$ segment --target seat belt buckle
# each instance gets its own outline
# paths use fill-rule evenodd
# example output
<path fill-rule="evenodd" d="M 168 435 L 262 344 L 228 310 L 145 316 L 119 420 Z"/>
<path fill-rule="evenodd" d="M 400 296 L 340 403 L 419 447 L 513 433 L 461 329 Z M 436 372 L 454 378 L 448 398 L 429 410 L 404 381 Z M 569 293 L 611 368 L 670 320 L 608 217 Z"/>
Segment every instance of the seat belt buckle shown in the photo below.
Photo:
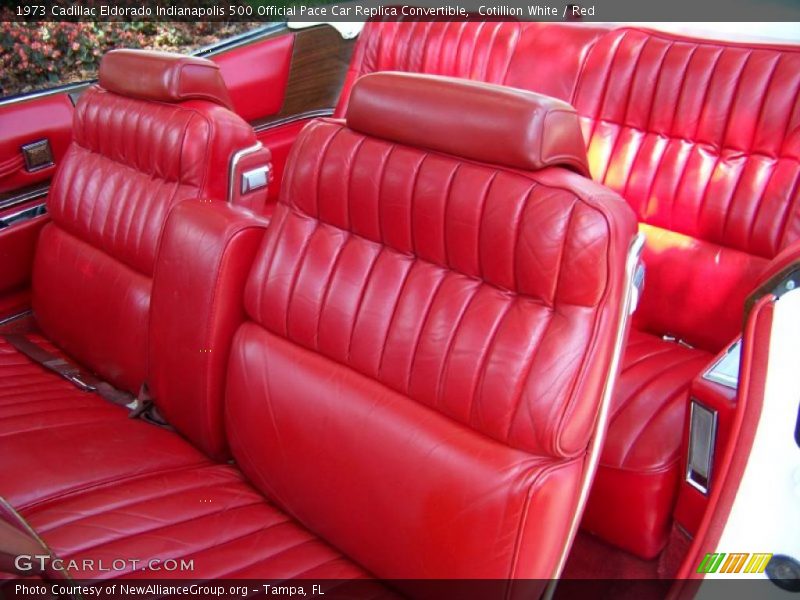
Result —
<path fill-rule="evenodd" d="M 137 398 L 132 404 L 131 410 L 128 416 L 129 418 L 134 419 L 140 418 L 143 415 L 149 411 L 151 406 L 153 405 L 153 401 L 150 399 L 139 399 Z"/>
<path fill-rule="evenodd" d="M 80 372 L 76 371 L 74 372 L 68 373 L 64 376 L 77 387 L 81 390 L 87 392 L 93 392 L 97 391 L 96 386 L 86 382 L 82 379 Z"/>

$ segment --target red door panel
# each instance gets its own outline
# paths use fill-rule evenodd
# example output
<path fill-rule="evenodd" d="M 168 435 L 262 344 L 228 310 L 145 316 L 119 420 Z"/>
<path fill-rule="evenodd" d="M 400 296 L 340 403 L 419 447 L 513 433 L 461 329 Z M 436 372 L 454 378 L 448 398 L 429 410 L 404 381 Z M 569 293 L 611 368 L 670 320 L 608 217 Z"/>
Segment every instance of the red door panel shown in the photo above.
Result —
<path fill-rule="evenodd" d="M 41 215 L 23 221 L 19 221 L 10 226 L 0 229 L 0 321 L 7 317 L 27 309 L 30 305 L 30 284 L 34 253 L 39 234 L 43 226 L 50 219 L 45 215 Z M 0 220 L 4 215 L 0 214 Z"/>
<path fill-rule="evenodd" d="M 29 187 L 49 180 L 70 142 L 73 110 L 73 105 L 67 93 L 63 93 L 13 103 L 0 106 L 0 166 L 0 204 L 8 192 Z M 26 168 L 21 150 L 21 146 L 45 139 L 49 140 L 55 165 L 29 172 Z"/>
<path fill-rule="evenodd" d="M 248 122 L 276 114 L 280 111 L 283 102 L 290 69 L 294 37 L 291 33 L 282 35 L 230 50 L 210 58 L 219 65 L 221 71 L 237 113 Z"/>
<path fill-rule="evenodd" d="M 0 106 L 0 320 L 29 307 L 30 278 L 34 251 L 39 233 L 48 218 L 39 207 L 44 203 L 46 191 L 30 191 L 33 187 L 46 186 L 67 149 L 71 140 L 73 104 L 68 94 L 64 92 L 11 102 Z M 54 164 L 29 171 L 23 157 L 22 146 L 47 139 Z"/>

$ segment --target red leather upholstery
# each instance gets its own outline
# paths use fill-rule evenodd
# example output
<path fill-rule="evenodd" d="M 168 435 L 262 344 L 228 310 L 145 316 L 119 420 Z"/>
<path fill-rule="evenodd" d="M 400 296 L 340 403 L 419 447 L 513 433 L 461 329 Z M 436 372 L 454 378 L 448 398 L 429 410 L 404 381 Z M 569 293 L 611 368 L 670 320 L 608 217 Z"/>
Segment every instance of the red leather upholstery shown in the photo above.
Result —
<path fill-rule="evenodd" d="M 9 435 L 102 420 L 119 411 L 107 403 L 99 400 L 96 395 L 80 391 L 72 384 L 35 364 L 0 337 L 0 439 Z M 48 350 L 57 352 L 56 348 L 41 336 L 31 335 L 31 339 Z M 2 457 L 4 470 L 12 459 L 11 454 Z"/>
<path fill-rule="evenodd" d="M 568 538 L 621 314 L 625 255 L 636 228 L 633 213 L 619 198 L 569 170 L 552 167 L 534 173 L 485 164 L 362 135 L 338 121 L 321 120 L 306 128 L 289 164 L 288 183 L 246 286 L 244 304 L 248 321 L 238 327 L 229 361 L 226 427 L 236 461 L 268 502 L 231 466 L 213 465 L 178 436 L 138 421 L 87 423 L 13 439 L 0 437 L 0 457 L 14 444 L 15 472 L 0 488 L 59 558 L 100 561 L 190 558 L 196 562 L 190 578 L 383 577 L 551 577 Z M 249 245 L 239 222 L 219 207 L 182 204 L 168 222 L 156 272 L 153 327 L 163 331 L 170 325 L 155 316 L 183 298 L 166 298 L 158 283 L 163 269 L 174 275 L 184 253 L 199 246 L 194 228 L 220 232 L 218 239 Z M 505 92 L 486 87 L 486 119 L 504 111 Z M 153 576 L 153 571 L 101 571 L 96 568 L 69 574 L 80 577 Z M 206 340 L 178 323 L 175 338 L 164 339 L 160 348 L 181 339 L 190 348 Z M 76 460 L 64 465 L 54 459 L 64 446 L 75 448 Z M 188 405 L 174 403 L 174 414 L 190 418 Z M 225 243 L 208 251 L 225 261 Z M 191 288 L 203 274 L 187 271 Z M 431 109 L 419 95 L 420 112 Z"/>
<path fill-rule="evenodd" d="M 676 498 L 679 475 L 683 467 L 680 445 L 676 446 L 670 434 L 676 430 L 682 432 L 687 413 L 689 387 L 694 377 L 713 359 L 714 355 L 632 329 L 625 354 L 610 417 L 609 428 L 601 461 L 583 521 L 584 528 L 640 556 L 652 558 L 660 552 L 669 533 L 672 508 Z"/>
<path fill-rule="evenodd" d="M 232 110 L 233 105 L 217 64 L 206 59 L 179 54 L 129 49 L 120 49 L 108 52 L 103 58 L 99 71 L 99 85 L 106 90 L 122 96 L 160 102 L 177 103 L 196 99 L 215 103 Z"/>
<path fill-rule="evenodd" d="M 593 178 L 620 193 L 635 210 L 648 239 L 644 254 L 648 278 L 633 327 L 652 336 L 670 335 L 701 348 L 679 377 L 670 376 L 634 404 L 650 403 L 640 421 L 612 419 L 608 445 L 587 512 L 587 525 L 624 548 L 650 556 L 666 541 L 664 523 L 668 522 L 675 491 L 665 482 L 677 480 L 682 427 L 678 423 L 686 408 L 677 408 L 686 394 L 675 395 L 704 365 L 702 357 L 709 359 L 741 330 L 743 304 L 770 258 L 800 238 L 800 135 L 800 49 L 789 46 L 751 45 L 692 39 L 634 28 L 541 23 L 427 23 L 422 22 L 368 22 L 359 41 L 337 112 L 342 115 L 352 97 L 348 86 L 360 76 L 382 70 L 444 74 L 536 91 L 570 101 L 581 116 Z M 631 455 L 652 451 L 649 462 L 620 470 L 613 440 L 633 445 Z M 672 373 L 672 351 L 654 355 L 649 374 Z M 624 388 L 628 374 L 623 374 L 618 403 L 629 403 Z M 665 475 L 657 487 L 651 473 L 660 470 Z M 663 415 L 650 423 L 645 419 L 656 413 Z"/>
<path fill-rule="evenodd" d="M 33 308 L 41 330 L 68 354 L 116 386 L 135 393 L 146 378 L 147 324 L 155 256 L 168 210 L 183 200 L 205 198 L 225 200 L 228 190 L 228 164 L 233 153 L 256 143 L 252 129 L 234 114 L 219 105 L 197 100 L 177 103 L 182 97 L 218 96 L 216 65 L 197 67 L 194 62 L 131 51 L 110 52 L 101 80 L 119 92 L 127 90 L 116 76 L 125 68 L 129 77 L 142 58 L 141 76 L 154 80 L 148 95 L 177 102 L 170 104 L 139 100 L 95 86 L 82 96 L 76 108 L 72 142 L 54 178 L 47 203 L 52 220 L 42 231 L 36 253 L 33 276 Z M 216 74 L 210 81 L 191 75 L 197 69 Z"/>
<path fill-rule="evenodd" d="M 752 285 L 757 269 L 800 235 L 800 216 L 796 208 L 800 170 L 800 117 L 797 94 L 800 89 L 800 51 L 796 48 L 766 48 L 692 40 L 635 29 L 622 29 L 607 34 L 591 48 L 573 103 L 585 118 L 590 162 L 594 178 L 621 192 L 643 222 L 711 244 L 721 263 L 734 261 L 742 263 L 741 273 Z M 670 261 L 672 268 L 686 273 L 680 280 L 651 276 L 642 303 L 641 327 L 661 333 L 669 333 L 715 353 L 741 329 L 742 287 L 731 300 L 738 308 L 734 315 L 719 314 L 718 307 L 727 300 L 730 290 L 723 267 L 719 286 L 709 283 L 705 244 L 688 244 Z M 675 314 L 690 313 L 694 318 L 689 323 L 650 321 L 659 310 L 649 310 L 648 303 L 669 297 Z M 749 255 L 749 265 L 736 251 Z"/>
<path fill-rule="evenodd" d="M 136 393 L 143 382 L 151 378 L 169 416 L 175 416 L 177 429 L 216 457 L 222 456 L 220 396 L 230 337 L 241 316 L 242 285 L 264 223 L 252 215 L 213 201 L 222 217 L 192 220 L 191 214 L 211 215 L 210 201 L 226 199 L 230 158 L 236 151 L 256 144 L 252 129 L 227 109 L 203 100 L 172 103 L 142 101 L 95 87 L 85 92 L 77 106 L 73 141 L 55 177 L 47 201 L 52 221 L 43 228 L 36 251 L 33 280 L 34 316 L 45 337 L 39 342 L 54 343 L 69 357 L 122 389 Z M 85 393 L 24 357 L 4 343 L 0 347 L 0 470 L 9 475 L 0 481 L 0 494 L 20 508 L 93 485 L 205 462 L 200 452 L 150 425 L 130 422 L 125 411 L 94 394 Z M 178 86 L 176 96 L 200 94 L 199 80 L 184 81 L 183 61 L 155 56 L 144 70 L 154 76 L 161 60 L 166 84 Z M 164 234 L 165 222 L 172 207 L 184 201 L 191 206 L 179 208 L 176 223 Z M 160 263 L 160 285 L 154 285 L 156 256 L 163 243 L 167 259 Z M 161 295 L 154 300 L 156 329 L 149 327 L 153 289 Z M 172 290 L 179 273 L 190 289 Z M 178 378 L 168 384 L 162 378 L 170 368 Z M 225 288 L 213 294 L 213 282 Z M 126 61 L 139 54 L 122 53 Z M 187 329 L 185 319 L 197 317 Z M 119 55 L 111 63 L 120 69 Z M 182 406 L 179 419 L 175 407 Z"/>
<path fill-rule="evenodd" d="M 587 445 L 593 430 L 619 316 L 624 256 L 636 229 L 631 212 L 618 198 L 571 172 L 556 167 L 534 173 L 477 163 L 415 147 L 365 136 L 332 119 L 310 123 L 294 147 L 280 201 L 245 295 L 250 320 L 236 332 L 229 370 L 226 425 L 234 457 L 253 483 L 299 520 L 376 575 L 384 577 L 552 577 L 574 515 Z M 487 121 L 503 118 L 506 94 L 485 86 Z M 416 95 L 420 115 L 434 109 L 424 94 Z M 346 117 L 365 127 L 356 102 Z M 426 145 L 430 138 L 422 131 L 409 144 Z M 397 115 L 388 108 L 380 118 L 392 121 Z M 428 80 L 408 81 L 424 91 Z"/>
<path fill-rule="evenodd" d="M 693 359 L 693 373 L 684 372 L 682 387 L 741 329 L 743 304 L 767 260 L 800 235 L 800 214 L 797 209 L 800 149 L 798 99 L 800 87 L 800 52 L 795 48 L 761 48 L 684 39 L 635 29 L 622 29 L 606 35 L 591 48 L 573 102 L 585 119 L 590 164 L 595 178 L 623 194 L 642 222 L 650 225 L 645 256 L 649 276 L 634 326 L 659 335 L 670 334 L 712 353 Z M 615 457 L 608 447 L 586 515 L 601 512 L 606 537 L 625 548 L 650 557 L 664 545 L 675 491 L 665 473 L 663 493 L 657 494 L 643 464 L 636 474 L 614 480 Z M 681 471 L 676 456 L 681 442 L 682 421 L 675 419 L 660 426 L 651 423 L 636 447 L 659 449 L 649 469 L 671 470 L 668 478 L 676 481 Z M 612 488 L 625 489 L 637 502 L 625 502 L 626 521 L 615 524 Z M 671 413 L 674 397 L 668 393 L 673 376 L 664 374 L 664 392 L 652 397 L 662 416 Z M 642 426 L 613 424 L 610 436 L 630 437 Z M 638 501 L 649 496 L 652 502 L 646 511 L 638 510 Z M 674 372 L 665 358 L 655 369 Z M 684 401 L 677 415 L 686 415 L 685 392 L 679 396 Z M 639 530 L 638 538 L 628 534 Z"/>
<path fill-rule="evenodd" d="M 69 145 L 74 108 L 67 93 L 53 95 L 49 95 L 20 102 L 11 103 L 0 106 L 0 173 L 0 193 L 4 193 L 27 188 L 47 181 L 54 174 L 55 166 L 44 167 L 31 172 L 27 170 L 21 149 L 23 145 L 48 139 L 54 163 L 59 164 Z"/>
<path fill-rule="evenodd" d="M 217 578 L 280 580 L 293 577 L 315 579 L 356 579 L 366 577 L 366 573 L 270 503 L 247 483 L 235 468 L 221 465 L 203 465 L 147 475 L 73 494 L 57 501 L 26 509 L 22 515 L 60 559 L 65 561 L 76 560 L 78 568 L 67 571 L 75 579 L 107 579 L 112 577 L 179 578 L 206 580 Z M 165 571 L 163 562 L 173 559 L 193 559 L 193 571 Z M 108 566 L 121 559 L 127 561 L 123 568 L 111 570 Z M 135 571 L 133 561 L 139 561 Z"/>
<path fill-rule="evenodd" d="M 347 114 L 348 127 L 367 135 L 415 145 L 480 161 L 536 171 L 551 166 L 569 167 L 581 174 L 588 175 L 584 142 L 575 110 L 569 105 L 552 97 L 530 94 L 510 88 L 447 78 L 397 73 L 379 73 L 364 76 L 353 90 Z M 505 110 L 499 114 L 491 108 L 499 101 L 503 102 Z M 387 112 L 391 114 L 391 120 L 384 117 Z"/>
<path fill-rule="evenodd" d="M 251 122 L 278 113 L 282 106 L 289 76 L 294 45 L 295 35 L 287 34 L 262 39 L 215 55 L 210 59 L 218 65 L 232 100 L 234 109 L 244 120 Z"/>
<path fill-rule="evenodd" d="M 151 394 L 157 399 L 159 410 L 168 422 L 208 455 L 218 459 L 227 458 L 222 418 L 222 401 L 225 371 L 233 333 L 244 319 L 243 298 L 244 284 L 257 249 L 263 239 L 267 220 L 223 203 L 184 202 L 172 211 L 166 225 L 154 277 L 149 336 L 149 383 Z"/>
<path fill-rule="evenodd" d="M 30 305 L 30 288 L 31 273 L 37 241 L 42 228 L 49 220 L 46 214 L 17 224 L 13 227 L 0 231 L 0 320 L 19 313 L 27 309 Z"/>

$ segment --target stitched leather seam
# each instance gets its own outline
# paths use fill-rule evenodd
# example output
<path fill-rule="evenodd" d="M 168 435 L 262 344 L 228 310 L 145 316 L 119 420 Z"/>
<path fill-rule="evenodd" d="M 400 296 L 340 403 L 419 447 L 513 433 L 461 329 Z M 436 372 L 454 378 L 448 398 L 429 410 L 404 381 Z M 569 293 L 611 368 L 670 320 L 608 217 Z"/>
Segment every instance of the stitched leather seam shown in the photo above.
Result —
<path fill-rule="evenodd" d="M 263 501 L 260 500 L 251 504 L 233 507 L 225 507 L 218 511 L 163 525 L 154 528 L 137 531 L 119 537 L 112 540 L 107 540 L 100 543 L 82 547 L 74 548 L 69 552 L 61 554 L 62 558 L 67 559 L 74 556 L 79 553 L 84 553 L 90 551 L 96 551 L 101 548 L 118 543 L 123 540 L 146 535 L 151 535 L 156 532 L 168 530 L 173 527 L 180 526 L 184 526 L 190 523 L 195 523 L 218 515 L 229 514 L 235 511 L 264 505 Z M 222 542 L 215 541 L 215 546 L 202 549 L 192 549 L 191 554 L 195 554 L 211 548 L 220 546 L 248 537 L 253 534 L 262 531 L 259 529 L 226 541 Z M 180 555 L 174 558 L 180 559 L 184 555 Z M 280 524 L 280 523 L 269 526 L 271 527 Z"/>
<path fill-rule="evenodd" d="M 342 232 L 343 241 L 339 243 L 324 289 L 316 316 L 317 322 L 314 331 L 314 350 L 319 351 L 319 337 L 320 327 L 322 320 L 322 315 L 325 313 L 332 283 L 336 275 L 341 257 L 351 238 L 351 234 L 347 232 Z"/>
<path fill-rule="evenodd" d="M 466 423 L 473 427 L 480 427 L 480 420 L 474 421 L 474 411 L 475 407 L 483 397 L 488 360 L 492 355 L 497 342 L 497 336 L 512 308 L 516 305 L 517 300 L 516 297 L 505 303 L 503 310 L 499 315 L 492 327 L 489 333 L 488 342 L 485 346 L 477 366 L 477 374 L 473 388 L 469 397 L 470 402 L 468 414 Z"/>
<path fill-rule="evenodd" d="M 437 377 L 436 390 L 433 407 L 438 410 L 441 404 L 443 390 L 447 376 L 452 355 L 453 346 L 466 316 L 473 302 L 480 292 L 482 287 L 480 283 L 476 283 L 475 287 L 470 292 L 470 296 L 464 304 L 459 313 L 450 331 L 450 335 L 443 353 L 441 366 L 438 370 Z"/>
<path fill-rule="evenodd" d="M 632 68 L 630 77 L 628 79 L 628 84 L 626 96 L 625 107 L 623 114 L 623 122 L 627 121 L 633 89 L 636 81 L 636 77 L 641 59 L 645 51 L 645 48 L 650 40 L 649 38 L 645 38 L 638 50 L 638 52 Z M 616 155 L 619 143 L 622 136 L 622 129 L 620 127 L 610 153 L 602 176 L 598 175 L 597 180 L 605 184 L 607 179 L 608 175 L 613 159 Z"/>
<path fill-rule="evenodd" d="M 188 471 L 212 464 L 206 459 L 204 459 L 200 462 L 142 473 L 138 473 L 128 476 L 119 477 L 115 476 L 80 487 L 76 487 L 65 490 L 47 498 L 33 501 L 31 503 L 20 505 L 19 510 L 29 513 L 45 508 L 50 504 L 74 497 L 78 496 L 84 493 L 139 480 L 158 475 L 164 475 L 182 471 Z M 47 429 L 52 430 L 54 426 Z"/>
<path fill-rule="evenodd" d="M 155 493 L 142 496 L 127 496 L 121 501 L 103 504 L 98 511 L 87 514 L 83 512 L 79 513 L 72 513 L 73 509 L 58 504 L 45 510 L 55 510 L 57 514 L 69 514 L 71 518 L 54 520 L 37 529 L 43 534 L 52 531 L 73 526 L 84 521 L 92 521 L 95 517 L 121 511 L 127 511 L 137 507 L 158 504 L 169 498 L 175 498 L 189 492 L 196 492 L 203 489 L 218 490 L 220 485 L 242 484 L 241 474 L 232 470 L 222 471 L 223 465 L 217 464 L 211 464 L 206 466 L 202 466 L 195 470 L 188 469 L 177 473 L 192 473 L 210 470 L 219 471 L 227 475 L 233 474 L 237 475 L 224 482 L 201 480 L 190 481 L 188 485 L 182 485 L 177 488 L 173 487 L 159 487 Z M 251 494 L 259 501 L 250 504 L 260 504 L 263 500 L 254 489 Z M 147 481 L 148 477 L 143 477 L 133 483 Z M 86 495 L 91 496 L 93 491 L 89 491 Z M 206 513 L 209 515 L 217 513 Z"/>
<path fill-rule="evenodd" d="M 373 258 L 369 267 L 360 285 L 359 296 L 353 316 L 353 321 L 350 327 L 348 345 L 346 353 L 346 362 L 349 366 L 351 362 L 351 355 L 353 339 L 355 332 L 358 327 L 358 322 L 363 306 L 363 302 L 375 268 L 381 257 L 384 251 L 385 247 L 380 245 L 376 254 Z"/>
<path fill-rule="evenodd" d="M 393 326 L 399 306 L 404 297 L 405 291 L 412 272 L 417 262 L 412 260 L 408 262 L 409 265 L 404 276 L 393 306 L 391 314 L 386 331 L 385 338 L 385 343 L 381 345 L 381 352 L 378 364 L 378 371 L 377 376 L 379 380 L 382 379 L 383 361 L 386 353 L 386 349 L 392 337 Z"/>
<path fill-rule="evenodd" d="M 406 382 L 404 389 L 406 395 L 409 395 L 410 386 L 416 360 L 419 353 L 419 349 L 431 312 L 433 306 L 440 291 L 448 277 L 449 272 L 445 272 L 440 278 L 435 287 L 423 314 L 420 322 L 421 324 L 415 340 L 413 350 L 411 354 L 411 362 L 409 366 Z"/>

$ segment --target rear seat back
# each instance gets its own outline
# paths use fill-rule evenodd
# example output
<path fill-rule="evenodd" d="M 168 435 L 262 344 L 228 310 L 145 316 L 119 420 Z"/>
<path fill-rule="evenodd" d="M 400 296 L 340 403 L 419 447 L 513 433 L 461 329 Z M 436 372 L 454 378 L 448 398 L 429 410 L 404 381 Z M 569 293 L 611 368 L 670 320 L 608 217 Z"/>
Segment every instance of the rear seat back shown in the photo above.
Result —
<path fill-rule="evenodd" d="M 75 110 L 73 140 L 55 176 L 48 197 L 48 209 L 52 222 L 43 229 L 36 253 L 33 277 L 33 309 L 41 330 L 69 354 L 115 386 L 135 393 L 145 380 L 149 306 L 155 260 L 164 223 L 172 206 L 189 199 L 225 200 L 228 190 L 228 167 L 234 153 L 257 143 L 252 129 L 229 109 L 230 99 L 216 65 L 206 60 L 169 54 L 118 49 L 103 57 L 98 82 L 82 96 Z"/>
<path fill-rule="evenodd" d="M 336 113 L 343 114 L 349 98 L 348 86 L 357 76 L 379 70 L 442 73 L 526 89 L 564 99 L 574 105 L 582 118 L 592 177 L 620 193 L 634 209 L 649 238 L 644 257 L 648 270 L 647 284 L 634 324 L 656 335 L 671 335 L 709 351 L 717 351 L 740 331 L 744 299 L 769 260 L 800 236 L 800 212 L 798 206 L 800 171 L 800 51 L 797 47 L 703 41 L 642 29 L 543 23 L 422 23 L 373 21 L 367 24 L 355 52 L 350 73 Z"/>
<path fill-rule="evenodd" d="M 761 269 L 785 246 L 800 237 L 800 214 L 798 207 L 800 168 L 800 49 L 703 41 L 636 29 L 618 29 L 602 37 L 589 51 L 573 102 L 583 119 L 593 177 L 623 195 L 645 225 L 649 240 L 644 259 L 648 268 L 647 290 L 637 315 L 638 328 L 659 334 L 669 334 L 708 350 L 716 351 L 740 332 L 743 303 Z"/>
<path fill-rule="evenodd" d="M 379 577 L 553 577 L 575 518 L 587 451 L 611 365 L 612 347 L 620 323 L 625 257 L 637 227 L 632 212 L 617 196 L 570 170 L 586 160 L 573 152 L 583 144 L 576 116 L 566 104 L 524 92 L 469 82 L 396 74 L 374 74 L 356 83 L 345 122 L 323 118 L 307 126 L 293 148 L 280 200 L 244 296 L 249 321 L 236 333 L 229 366 L 226 427 L 237 464 L 262 491 L 303 523 Z M 494 139 L 503 140 L 505 152 L 496 151 Z M 461 99 L 455 111 L 451 96 Z"/>
<path fill-rule="evenodd" d="M 602 27 L 572 27 L 568 25 L 527 22 L 499 22 L 385 21 L 376 20 L 367 22 L 360 35 L 336 110 L 335 116 L 344 116 L 349 99 L 350 89 L 355 80 L 362 75 L 379 71 L 396 71 L 456 77 L 526 89 L 567 101 L 571 100 L 585 53 L 592 42 L 607 30 Z"/>

